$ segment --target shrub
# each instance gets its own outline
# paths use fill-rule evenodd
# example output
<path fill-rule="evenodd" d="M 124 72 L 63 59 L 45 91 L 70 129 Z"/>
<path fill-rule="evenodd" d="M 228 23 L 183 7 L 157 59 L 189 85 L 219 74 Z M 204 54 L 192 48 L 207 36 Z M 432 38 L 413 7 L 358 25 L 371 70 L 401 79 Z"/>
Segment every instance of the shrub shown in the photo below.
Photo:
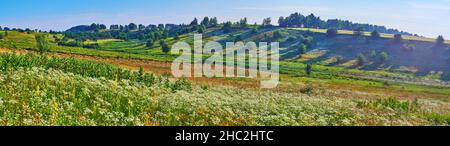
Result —
<path fill-rule="evenodd" d="M 389 58 L 387 53 L 385 52 L 383 52 L 379 54 L 379 62 L 382 63 L 386 63 L 388 59 Z"/>
<path fill-rule="evenodd" d="M 338 30 L 334 28 L 330 29 L 328 29 L 326 33 L 328 37 L 333 37 L 337 36 L 338 32 Z"/>
<path fill-rule="evenodd" d="M 395 34 L 394 37 L 394 42 L 397 43 L 401 43 L 403 39 L 401 34 Z"/>
<path fill-rule="evenodd" d="M 443 36 L 441 35 L 440 34 L 436 40 L 436 44 L 439 46 L 441 46 L 445 44 L 445 40 Z"/>
<path fill-rule="evenodd" d="M 366 64 L 367 63 L 367 59 L 364 55 L 360 53 L 360 54 L 357 55 L 357 64 L 358 66 L 362 66 Z"/>
<path fill-rule="evenodd" d="M 37 34 L 35 35 L 36 43 L 37 51 L 41 54 L 42 54 L 46 52 L 50 51 L 50 45 L 47 40 L 47 35 L 43 34 Z"/>
<path fill-rule="evenodd" d="M 375 31 L 371 32 L 371 38 L 373 39 L 377 39 L 381 37 L 379 32 L 377 30 L 373 30 Z"/>

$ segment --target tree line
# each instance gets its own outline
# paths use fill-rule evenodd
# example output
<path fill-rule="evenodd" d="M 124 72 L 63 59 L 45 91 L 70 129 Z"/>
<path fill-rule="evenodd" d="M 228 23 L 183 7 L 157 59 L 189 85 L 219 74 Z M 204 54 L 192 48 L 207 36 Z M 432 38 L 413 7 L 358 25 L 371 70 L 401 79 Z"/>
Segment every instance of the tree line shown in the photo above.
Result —
<path fill-rule="evenodd" d="M 346 20 L 335 19 L 323 20 L 319 17 L 312 14 L 305 16 L 299 13 L 294 13 L 287 17 L 280 17 L 278 21 L 280 27 L 300 27 L 311 28 L 330 29 L 332 28 L 342 30 L 350 30 L 363 29 L 367 31 L 375 31 L 375 30 L 381 33 L 399 34 L 406 35 L 413 35 L 413 34 L 395 29 L 389 29 L 384 26 L 373 25 L 371 24 L 366 24 L 356 23 Z"/>

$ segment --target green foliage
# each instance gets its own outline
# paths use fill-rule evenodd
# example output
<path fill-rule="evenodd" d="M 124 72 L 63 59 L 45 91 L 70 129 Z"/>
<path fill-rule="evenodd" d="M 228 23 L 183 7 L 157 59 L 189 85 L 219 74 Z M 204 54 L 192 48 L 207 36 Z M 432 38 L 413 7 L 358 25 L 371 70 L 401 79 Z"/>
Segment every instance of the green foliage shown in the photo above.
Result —
<path fill-rule="evenodd" d="M 268 18 L 263 19 L 262 26 L 263 27 L 268 27 L 272 26 L 271 22 L 271 18 L 270 17 Z"/>
<path fill-rule="evenodd" d="M 364 34 L 364 29 L 362 27 L 358 27 L 360 28 L 355 29 L 353 33 L 355 36 L 363 36 Z"/>
<path fill-rule="evenodd" d="M 337 29 L 333 28 L 329 29 L 328 29 L 326 33 L 328 37 L 335 37 L 338 33 Z"/>
<path fill-rule="evenodd" d="M 371 38 L 374 39 L 379 39 L 381 37 L 380 33 L 376 30 L 375 30 L 371 32 Z"/>
<path fill-rule="evenodd" d="M 160 47 L 161 45 L 162 52 L 167 53 L 168 53 L 170 52 L 170 48 L 168 44 L 164 41 L 161 40 L 160 43 Z"/>
<path fill-rule="evenodd" d="M 300 43 L 299 48 L 298 49 L 300 50 L 298 50 L 300 54 L 305 54 L 307 51 L 307 47 L 304 43 Z"/>
<path fill-rule="evenodd" d="M 311 76 L 312 70 L 312 64 L 307 64 L 306 68 L 305 69 L 306 74 L 307 76 Z"/>
<path fill-rule="evenodd" d="M 394 40 L 392 40 L 396 43 L 400 43 L 404 40 L 403 39 L 401 34 L 395 34 L 394 36 Z"/>
<path fill-rule="evenodd" d="M 285 36 L 281 33 L 282 32 L 278 30 L 274 32 L 273 35 L 273 40 L 277 40 L 282 38 Z"/>
<path fill-rule="evenodd" d="M 147 40 L 146 44 L 146 48 L 147 46 L 148 48 L 153 46 L 154 41 L 152 39 L 148 39 L 150 40 Z"/>
<path fill-rule="evenodd" d="M 258 28 L 257 27 L 253 27 L 251 33 L 253 34 L 257 34 L 258 32 Z"/>
<path fill-rule="evenodd" d="M 50 45 L 48 41 L 47 40 L 47 35 L 43 34 L 36 34 L 35 37 L 36 41 L 36 45 L 37 49 L 40 54 L 44 54 L 46 52 L 50 51 Z"/>
<path fill-rule="evenodd" d="M 362 54 L 360 52 L 357 56 L 357 64 L 358 66 L 362 66 L 366 64 L 367 62 L 367 58 Z"/>
<path fill-rule="evenodd" d="M 436 40 L 436 44 L 439 46 L 441 46 L 445 44 L 445 40 L 443 36 L 441 35 L 440 34 Z"/>
<path fill-rule="evenodd" d="M 107 79 L 115 80 L 119 80 L 124 79 L 132 81 L 143 81 L 146 85 L 150 85 L 154 83 L 155 78 L 152 74 L 143 73 L 143 71 L 137 72 L 133 72 L 129 70 L 124 70 L 118 67 L 109 64 L 92 62 L 93 61 L 84 61 L 72 59 L 49 58 L 45 56 L 37 56 L 30 54 L 25 55 L 5 54 L 0 54 L 0 71 L 16 70 L 20 68 L 24 68 L 29 69 L 36 67 L 47 69 L 51 69 L 50 68 L 81 75 L 85 77 L 103 77 Z"/>
<path fill-rule="evenodd" d="M 372 101 L 361 103 L 357 106 L 369 106 L 379 108 L 385 108 L 399 111 L 406 112 L 414 112 L 420 110 L 420 105 L 418 102 L 418 100 L 410 101 L 402 101 L 397 98 L 393 97 L 388 97 L 390 98 L 381 99 L 377 99 Z"/>
<path fill-rule="evenodd" d="M 223 32 L 226 33 L 230 33 L 232 30 L 232 23 L 228 21 L 229 22 L 225 22 L 222 28 Z"/>
<path fill-rule="evenodd" d="M 387 53 L 385 52 L 383 52 L 379 54 L 379 62 L 382 63 L 386 63 L 388 61 L 388 57 L 389 58 Z"/>
<path fill-rule="evenodd" d="M 376 51 L 374 50 L 372 50 L 370 56 L 372 59 L 375 59 L 378 55 Z"/>

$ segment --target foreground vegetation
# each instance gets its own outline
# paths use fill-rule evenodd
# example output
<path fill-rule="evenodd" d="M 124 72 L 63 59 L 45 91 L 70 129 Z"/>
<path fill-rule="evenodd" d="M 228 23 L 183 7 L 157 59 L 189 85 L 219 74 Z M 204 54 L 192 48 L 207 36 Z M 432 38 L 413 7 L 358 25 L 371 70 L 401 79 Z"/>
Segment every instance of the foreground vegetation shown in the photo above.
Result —
<path fill-rule="evenodd" d="M 0 56 L 0 63 L 2 67 L 0 78 L 0 125 L 7 125 L 448 125 L 450 121 L 447 103 L 431 100 L 416 100 L 410 101 L 393 98 L 373 100 L 353 99 L 345 99 L 297 93 L 288 93 L 243 89 L 231 87 L 211 86 L 193 86 L 185 80 L 172 81 L 166 77 L 154 77 L 153 82 L 144 82 L 130 78 L 117 79 L 108 75 L 98 75 L 96 70 L 84 69 L 85 73 L 62 68 L 80 68 L 84 66 L 98 66 L 118 68 L 107 64 L 69 59 L 44 59 L 38 56 L 29 55 L 19 56 L 9 54 Z"/>
<path fill-rule="evenodd" d="M 421 107 L 422 103 L 418 101 L 411 102 L 394 99 L 377 100 L 373 101 L 340 99 L 329 97 L 315 97 L 299 94 L 287 94 L 262 91 L 258 92 L 226 87 L 196 87 L 192 90 L 185 89 L 174 92 L 160 81 L 151 86 L 127 80 L 114 81 L 103 78 L 88 78 L 51 69 L 32 68 L 9 71 L 1 75 L 0 120 L 1 125 L 449 125 L 449 116 L 426 111 L 431 107 Z"/>

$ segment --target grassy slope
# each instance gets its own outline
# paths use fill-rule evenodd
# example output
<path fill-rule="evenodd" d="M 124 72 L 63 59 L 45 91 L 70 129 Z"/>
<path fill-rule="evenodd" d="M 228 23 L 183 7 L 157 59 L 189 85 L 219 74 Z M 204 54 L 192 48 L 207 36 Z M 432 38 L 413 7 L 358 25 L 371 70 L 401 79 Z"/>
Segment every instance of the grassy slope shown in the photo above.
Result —
<path fill-rule="evenodd" d="M 350 86 L 340 90 L 347 90 L 350 88 L 359 87 L 361 91 L 370 92 L 369 88 L 380 89 L 376 94 L 383 92 L 387 93 L 392 92 L 401 92 L 398 94 L 381 94 L 381 96 L 387 96 L 394 95 L 398 97 L 413 98 L 436 97 L 447 100 L 446 95 L 450 95 L 450 89 L 437 86 L 429 86 L 390 82 L 388 87 L 384 81 L 369 78 L 369 79 L 356 76 L 353 74 L 362 74 L 363 77 L 368 75 L 375 76 L 390 76 L 394 77 L 401 76 L 406 76 L 402 74 L 392 73 L 381 71 L 370 71 L 350 70 L 337 67 L 333 67 L 317 65 L 314 68 L 314 72 L 312 77 L 306 77 L 304 71 L 305 65 L 302 63 L 290 62 L 281 62 L 281 72 L 288 75 L 282 76 L 283 85 L 286 84 L 281 90 L 285 90 L 289 88 L 295 88 L 301 91 L 301 88 L 295 87 L 297 82 L 283 83 L 290 80 L 298 81 L 300 84 L 304 81 L 308 81 L 315 85 L 329 87 L 341 87 Z M 127 42 L 119 40 L 101 40 L 98 42 L 102 48 L 99 50 L 88 49 L 72 47 L 65 47 L 53 45 L 52 51 L 57 52 L 80 54 L 94 56 L 112 57 L 129 58 L 146 59 L 162 61 L 169 61 L 175 58 L 176 56 L 165 54 L 161 52 L 157 43 L 151 48 L 145 48 L 144 43 L 133 41 Z M 25 33 L 10 32 L 10 34 L 6 39 L 2 40 L 8 42 L 15 41 L 19 48 L 33 48 L 33 36 Z M 221 40 L 229 38 L 231 34 L 233 36 L 249 33 L 246 33 L 250 30 L 245 31 L 240 31 L 224 35 L 216 35 L 212 37 L 208 37 L 205 39 L 216 40 Z M 180 36 L 180 41 L 184 41 L 191 42 L 189 35 Z M 11 47 L 10 43 L 1 43 L 0 47 L 12 48 Z M 419 93 L 431 93 L 429 94 L 404 94 L 404 92 Z M 166 42 L 173 43 L 177 40 L 169 38 Z M 126 62 L 123 62 L 119 65 L 133 66 Z M 154 69 L 150 68 L 147 70 L 158 72 Z M 113 61 L 107 61 L 110 63 L 116 63 Z M 303 80 L 297 80 L 300 76 Z M 166 71 L 169 67 L 167 65 L 165 69 Z M 272 31 L 270 30 L 262 30 L 265 31 Z M 161 68 L 157 68 L 159 71 Z M 139 66 L 134 66 L 135 68 Z"/>

